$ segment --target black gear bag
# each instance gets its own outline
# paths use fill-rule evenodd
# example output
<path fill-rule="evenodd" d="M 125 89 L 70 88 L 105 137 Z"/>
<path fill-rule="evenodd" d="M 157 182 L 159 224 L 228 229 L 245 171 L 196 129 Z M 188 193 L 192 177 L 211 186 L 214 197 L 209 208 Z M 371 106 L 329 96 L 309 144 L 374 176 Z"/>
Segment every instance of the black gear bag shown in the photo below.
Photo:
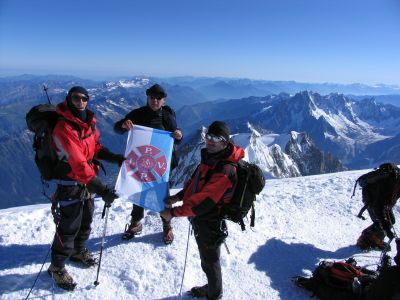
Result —
<path fill-rule="evenodd" d="M 60 116 L 56 111 L 54 105 L 50 104 L 42 104 L 32 107 L 26 115 L 26 122 L 29 130 L 34 133 L 33 146 L 35 153 L 35 162 L 43 180 L 61 179 L 57 171 L 58 159 L 53 144 L 52 132 L 55 125 Z"/>
<path fill-rule="evenodd" d="M 230 191 L 224 195 L 221 201 L 222 204 L 221 209 L 221 215 L 226 219 L 234 222 L 240 224 L 242 230 L 245 231 L 245 225 L 243 220 L 251 209 L 251 219 L 250 226 L 254 228 L 255 218 L 255 211 L 254 204 L 256 197 L 263 189 L 265 185 L 265 178 L 261 169 L 256 164 L 247 162 L 243 160 L 241 160 L 237 163 L 226 161 L 222 161 L 218 162 L 216 168 L 207 174 L 205 181 L 208 181 L 211 177 L 213 171 L 223 167 L 223 165 L 230 164 L 236 168 L 237 178 L 236 185 L 232 191 Z M 224 202 L 224 199 L 230 199 L 230 202 Z"/>
<path fill-rule="evenodd" d="M 384 184 L 396 179 L 400 177 L 400 170 L 395 163 L 388 162 L 382 164 L 377 168 L 361 176 L 356 180 L 351 198 L 355 195 L 355 191 L 358 184 L 362 189 L 367 191 L 370 196 L 367 200 L 363 196 L 364 206 L 360 211 L 357 216 L 362 219 L 365 220 L 365 219 L 362 215 L 364 211 L 368 208 L 368 206 L 372 205 L 371 201 L 376 200 L 370 198 L 377 193 L 376 186 L 378 184 Z"/>

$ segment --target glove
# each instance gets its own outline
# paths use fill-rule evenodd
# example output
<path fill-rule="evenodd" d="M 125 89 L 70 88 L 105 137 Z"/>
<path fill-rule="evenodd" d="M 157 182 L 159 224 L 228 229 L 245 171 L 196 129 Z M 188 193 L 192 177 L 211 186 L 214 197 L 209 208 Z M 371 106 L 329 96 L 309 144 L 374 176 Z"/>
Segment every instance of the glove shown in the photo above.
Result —
<path fill-rule="evenodd" d="M 96 176 L 94 176 L 91 181 L 87 184 L 87 188 L 91 193 L 95 193 L 101 197 L 102 197 L 103 201 L 105 201 L 107 206 L 111 206 L 111 204 L 118 196 L 113 189 L 108 187 L 102 183 L 100 179 Z"/>
<path fill-rule="evenodd" d="M 107 162 L 118 164 L 119 167 L 121 167 L 122 163 L 127 159 L 122 155 L 120 154 L 116 154 L 112 152 L 108 149 L 103 147 L 99 152 L 98 151 L 97 157 L 102 160 L 109 161 Z"/>
<path fill-rule="evenodd" d="M 109 160 L 108 161 L 112 163 L 118 164 L 119 167 L 121 167 L 123 162 L 127 159 L 122 155 L 120 154 L 113 154 L 112 158 Z"/>
<path fill-rule="evenodd" d="M 105 191 L 101 196 L 106 205 L 106 207 L 110 207 L 114 200 L 118 198 L 118 196 L 115 192 L 115 190 L 108 187 L 107 187 Z"/>

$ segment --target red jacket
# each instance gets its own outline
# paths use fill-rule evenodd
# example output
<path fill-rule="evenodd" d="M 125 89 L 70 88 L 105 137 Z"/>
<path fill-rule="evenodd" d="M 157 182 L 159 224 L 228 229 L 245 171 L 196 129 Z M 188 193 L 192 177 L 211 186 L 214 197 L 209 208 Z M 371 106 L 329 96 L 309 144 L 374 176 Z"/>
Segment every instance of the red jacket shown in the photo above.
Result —
<path fill-rule="evenodd" d="M 59 103 L 56 108 L 56 112 L 62 116 L 62 117 L 57 123 L 53 131 L 53 137 L 55 149 L 59 159 L 68 163 L 72 170 L 66 175 L 71 179 L 86 184 L 98 173 L 98 167 L 92 163 L 92 159 L 97 156 L 98 153 L 102 146 L 99 142 L 100 133 L 96 128 L 96 120 L 92 111 L 87 110 L 87 123 L 81 121 L 79 118 L 75 117 L 69 109 L 66 100 L 62 103 Z M 79 127 L 80 133 L 77 131 Z"/>
<path fill-rule="evenodd" d="M 223 197 L 225 193 L 232 189 L 236 182 L 236 168 L 229 164 L 225 164 L 221 170 L 215 170 L 207 181 L 205 177 L 210 169 L 214 169 L 217 163 L 222 160 L 230 161 L 236 163 L 244 157 L 244 150 L 241 148 L 230 143 L 226 149 L 218 156 L 209 155 L 206 149 L 202 149 L 202 159 L 199 167 L 186 184 L 182 191 L 180 191 L 178 196 L 183 200 L 183 205 L 172 209 L 170 213 L 174 216 L 199 216 L 204 215 L 214 209 Z"/>

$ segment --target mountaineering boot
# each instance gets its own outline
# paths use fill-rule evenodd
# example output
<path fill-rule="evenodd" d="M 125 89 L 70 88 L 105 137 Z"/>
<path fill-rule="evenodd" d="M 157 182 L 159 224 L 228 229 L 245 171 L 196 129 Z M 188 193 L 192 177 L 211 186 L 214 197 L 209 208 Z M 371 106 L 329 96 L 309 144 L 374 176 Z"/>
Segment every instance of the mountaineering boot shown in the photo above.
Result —
<path fill-rule="evenodd" d="M 129 226 L 127 223 L 125 231 L 121 239 L 128 240 L 132 238 L 137 235 L 139 235 L 142 231 L 142 223 L 140 222 L 131 222 L 131 223 Z"/>
<path fill-rule="evenodd" d="M 206 298 L 207 296 L 208 288 L 208 284 L 205 284 L 207 285 L 197 287 L 193 287 L 188 293 L 193 298 Z"/>
<path fill-rule="evenodd" d="M 163 242 L 167 245 L 171 244 L 173 242 L 174 238 L 173 231 L 172 232 L 172 227 L 170 225 L 166 225 L 164 226 L 163 227 Z"/>
<path fill-rule="evenodd" d="M 76 287 L 77 283 L 75 283 L 73 279 L 68 273 L 64 267 L 56 267 L 52 263 L 48 269 L 48 273 L 53 279 L 57 285 L 58 286 L 63 289 L 70 291 L 74 290 L 75 286 Z"/>
<path fill-rule="evenodd" d="M 387 249 L 389 252 L 390 248 L 390 245 L 382 240 L 378 236 L 374 235 L 369 236 L 369 235 L 362 234 L 358 239 L 357 241 L 357 245 L 360 249 L 365 250 L 372 250 L 374 249 L 383 250 Z"/>
<path fill-rule="evenodd" d="M 194 287 L 187 293 L 193 298 L 205 298 L 209 300 L 217 300 L 222 299 L 222 292 L 219 296 L 215 297 L 209 297 L 208 294 L 208 284 L 206 284 L 206 285 L 198 287 Z"/>
<path fill-rule="evenodd" d="M 73 255 L 70 258 L 70 260 L 83 263 L 84 265 L 89 267 L 94 266 L 98 264 L 98 262 L 96 258 L 94 258 L 93 253 L 92 253 L 87 249 L 86 248 L 82 250 L 77 252 Z"/>

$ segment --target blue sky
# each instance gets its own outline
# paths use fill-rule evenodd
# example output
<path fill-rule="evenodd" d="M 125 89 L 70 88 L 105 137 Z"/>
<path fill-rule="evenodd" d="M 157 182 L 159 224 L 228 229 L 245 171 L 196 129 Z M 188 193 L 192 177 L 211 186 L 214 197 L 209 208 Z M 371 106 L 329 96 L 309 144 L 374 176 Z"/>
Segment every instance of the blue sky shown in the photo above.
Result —
<path fill-rule="evenodd" d="M 206 76 L 219 76 L 274 80 L 293 80 L 302 82 L 373 83 L 400 84 L 400 1 L 394 0 L 216 0 L 113 0 L 108 1 L 68 0 L 0 0 L 0 76 L 26 73 L 43 74 L 67 74 L 91 78 L 102 78 L 122 75 L 177 76 L 183 75 Z"/>

